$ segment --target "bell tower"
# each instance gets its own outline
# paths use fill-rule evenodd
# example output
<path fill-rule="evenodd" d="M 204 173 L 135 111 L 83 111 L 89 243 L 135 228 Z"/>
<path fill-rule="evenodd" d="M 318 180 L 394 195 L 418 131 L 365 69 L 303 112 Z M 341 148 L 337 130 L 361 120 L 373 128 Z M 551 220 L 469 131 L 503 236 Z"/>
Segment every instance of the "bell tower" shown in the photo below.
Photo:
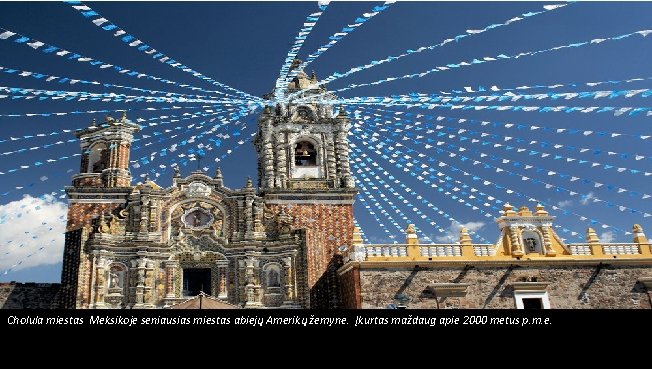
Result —
<path fill-rule="evenodd" d="M 305 230 L 307 241 L 307 262 L 306 269 L 310 290 L 310 306 L 320 308 L 335 308 L 340 306 L 340 296 L 336 270 L 341 262 L 341 254 L 351 247 L 353 227 L 353 202 L 357 191 L 350 171 L 348 133 L 350 126 L 349 119 L 342 108 L 335 114 L 333 106 L 328 102 L 334 100 L 334 95 L 328 92 L 324 86 L 319 86 L 315 72 L 310 76 L 299 70 L 288 85 L 285 95 L 288 101 L 275 101 L 265 108 L 258 120 L 259 129 L 254 140 L 258 156 L 258 173 L 260 191 L 269 212 L 277 214 L 282 212 L 292 217 L 292 229 Z M 290 73 L 300 65 L 301 61 L 295 60 Z M 266 98 L 274 96 L 272 91 Z"/>
<path fill-rule="evenodd" d="M 128 168 L 129 162 L 130 149 L 134 134 L 140 130 L 140 126 L 128 120 L 124 112 L 122 117 L 117 120 L 109 116 L 105 120 L 103 124 L 97 126 L 94 120 L 91 126 L 85 129 L 77 131 L 75 135 L 80 139 L 82 154 L 80 173 L 73 178 L 73 186 L 112 187 L 126 187 L 131 185 L 131 175 Z"/>
<path fill-rule="evenodd" d="M 84 246 L 99 221 L 117 213 L 126 206 L 129 196 L 133 189 L 131 185 L 131 176 L 128 165 L 133 134 L 140 130 L 140 126 L 128 120 L 125 112 L 118 120 L 108 116 L 99 127 L 95 121 L 87 128 L 74 132 L 80 141 L 82 151 L 80 173 L 72 177 L 72 185 L 65 188 L 69 198 L 62 273 L 61 307 L 67 308 L 86 307 L 91 293 L 90 288 L 92 278 L 89 273 L 91 266 L 88 250 Z"/>

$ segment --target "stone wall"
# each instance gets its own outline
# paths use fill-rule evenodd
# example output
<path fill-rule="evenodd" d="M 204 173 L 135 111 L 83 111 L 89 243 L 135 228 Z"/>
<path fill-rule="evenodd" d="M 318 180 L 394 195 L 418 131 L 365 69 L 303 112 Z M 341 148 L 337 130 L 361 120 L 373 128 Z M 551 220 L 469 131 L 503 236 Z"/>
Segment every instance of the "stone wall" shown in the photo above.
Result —
<path fill-rule="evenodd" d="M 548 294 L 551 308 L 618 308 L 651 309 L 652 294 L 639 281 L 639 277 L 652 277 L 652 270 L 649 266 L 602 265 L 544 266 L 526 266 L 516 265 L 500 267 L 468 266 L 409 269 L 360 269 L 361 308 L 386 308 L 388 304 L 397 303 L 394 299 L 397 294 L 404 294 L 410 299 L 407 304 L 409 308 L 515 308 L 513 284 L 517 282 L 535 281 L 548 283 L 546 290 Z M 465 296 L 434 296 L 432 286 L 437 283 L 454 283 L 469 284 Z"/>
<path fill-rule="evenodd" d="M 50 309 L 59 307 L 59 298 L 60 284 L 40 283 L 21 283 L 12 282 L 8 283 L 0 283 L 0 308 L 5 309 Z"/>

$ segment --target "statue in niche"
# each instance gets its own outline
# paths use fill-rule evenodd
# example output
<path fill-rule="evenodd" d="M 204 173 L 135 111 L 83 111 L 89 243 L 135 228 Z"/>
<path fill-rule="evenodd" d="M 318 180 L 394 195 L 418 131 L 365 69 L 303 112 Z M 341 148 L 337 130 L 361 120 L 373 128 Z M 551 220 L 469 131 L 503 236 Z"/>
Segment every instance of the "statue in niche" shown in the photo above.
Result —
<path fill-rule="evenodd" d="M 280 287 L 280 283 L 279 272 L 272 268 L 272 269 L 269 270 L 268 275 L 268 286 L 271 287 Z"/>
<path fill-rule="evenodd" d="M 120 278 L 119 274 L 115 271 L 111 271 L 110 274 L 109 284 L 109 288 L 113 289 L 117 289 L 121 288 L 120 283 Z"/>
<path fill-rule="evenodd" d="M 526 238 L 524 241 L 530 252 L 532 252 L 536 250 L 537 243 L 535 239 L 533 238 Z"/>

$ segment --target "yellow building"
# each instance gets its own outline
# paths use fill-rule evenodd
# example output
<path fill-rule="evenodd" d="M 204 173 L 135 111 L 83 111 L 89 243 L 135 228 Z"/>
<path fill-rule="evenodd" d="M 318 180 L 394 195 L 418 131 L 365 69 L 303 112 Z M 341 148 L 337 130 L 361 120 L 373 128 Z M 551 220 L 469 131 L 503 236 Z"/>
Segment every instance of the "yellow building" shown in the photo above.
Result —
<path fill-rule="evenodd" d="M 513 206 L 506 204 L 500 217 L 496 220 L 501 234 L 495 244 L 474 244 L 468 231 L 463 228 L 460 232 L 458 244 L 420 244 L 413 225 L 407 227 L 405 244 L 376 245 L 363 243 L 358 229 L 354 231 L 354 246 L 345 259 L 345 264 L 339 269 L 344 305 L 350 308 L 385 308 L 390 307 L 429 308 L 652 308 L 652 257 L 651 246 L 640 225 L 633 225 L 633 243 L 601 243 L 594 229 L 587 228 L 585 244 L 567 244 L 553 231 L 554 218 L 539 204 L 533 212 L 525 206 L 515 211 Z"/>

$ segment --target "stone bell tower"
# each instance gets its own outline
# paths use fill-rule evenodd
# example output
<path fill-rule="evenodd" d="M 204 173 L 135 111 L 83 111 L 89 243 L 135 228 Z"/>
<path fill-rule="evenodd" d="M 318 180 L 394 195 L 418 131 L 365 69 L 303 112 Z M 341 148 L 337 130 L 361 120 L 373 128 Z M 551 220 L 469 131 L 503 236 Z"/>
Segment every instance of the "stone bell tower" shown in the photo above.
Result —
<path fill-rule="evenodd" d="M 299 70 L 288 86 L 285 96 L 291 98 L 286 102 L 275 102 L 265 108 L 258 121 L 259 129 L 254 141 L 258 156 L 259 187 L 269 213 L 278 214 L 282 212 L 291 216 L 293 230 L 305 230 L 307 239 L 307 263 L 306 270 L 311 291 L 310 307 L 333 308 L 340 306 L 339 287 L 335 271 L 339 265 L 341 256 L 352 245 L 353 217 L 353 202 L 357 192 L 349 167 L 349 145 L 347 137 L 350 126 L 349 119 L 342 109 L 335 115 L 333 106 L 322 101 L 334 101 L 334 95 L 328 93 L 324 86 L 319 86 L 315 72 L 310 76 Z M 295 60 L 292 71 L 300 65 L 301 61 Z"/>
<path fill-rule="evenodd" d="M 117 120 L 111 117 L 107 117 L 102 125 L 97 126 L 94 120 L 90 127 L 76 132 L 75 134 L 81 141 L 82 156 L 80 173 L 73 178 L 73 186 L 112 187 L 125 187 L 131 185 L 131 176 L 128 168 L 131 143 L 133 139 L 133 134 L 140 130 L 140 126 L 128 120 L 124 112 L 122 117 Z"/>
<path fill-rule="evenodd" d="M 62 276 L 61 306 L 65 308 L 80 307 L 80 302 L 88 300 L 90 280 L 88 260 L 83 245 L 89 237 L 96 222 L 102 217 L 117 213 L 125 205 L 132 190 L 131 183 L 132 178 L 128 166 L 133 135 L 140 130 L 140 126 L 127 119 L 126 112 L 118 120 L 108 116 L 99 126 L 94 120 L 88 128 L 77 131 L 75 135 L 79 138 L 82 151 L 80 173 L 72 177 L 72 186 L 65 187 L 69 199 Z"/>

